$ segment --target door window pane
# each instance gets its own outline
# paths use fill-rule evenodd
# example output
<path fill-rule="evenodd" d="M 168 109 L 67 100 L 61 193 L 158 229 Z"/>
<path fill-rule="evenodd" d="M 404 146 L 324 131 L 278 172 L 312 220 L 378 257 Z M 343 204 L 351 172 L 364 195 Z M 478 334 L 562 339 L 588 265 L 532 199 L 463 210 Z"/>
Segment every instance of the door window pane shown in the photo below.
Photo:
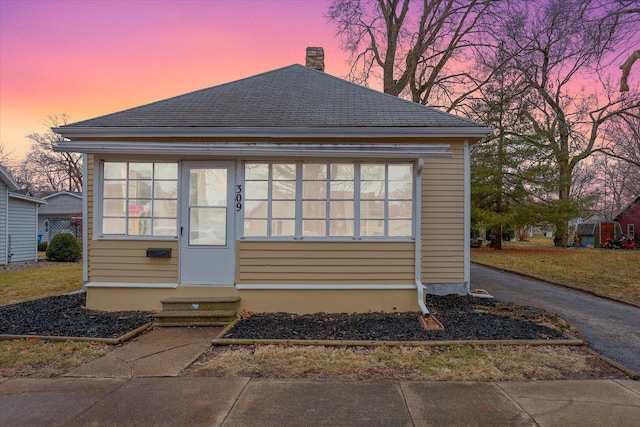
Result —
<path fill-rule="evenodd" d="M 192 207 L 189 211 L 189 245 L 226 245 L 226 223 L 227 209 L 223 207 L 222 208 L 208 207 Z"/>
<path fill-rule="evenodd" d="M 208 168 L 206 169 L 191 169 L 190 174 L 190 206 L 227 206 L 227 170 L 219 168 L 215 169 Z"/>

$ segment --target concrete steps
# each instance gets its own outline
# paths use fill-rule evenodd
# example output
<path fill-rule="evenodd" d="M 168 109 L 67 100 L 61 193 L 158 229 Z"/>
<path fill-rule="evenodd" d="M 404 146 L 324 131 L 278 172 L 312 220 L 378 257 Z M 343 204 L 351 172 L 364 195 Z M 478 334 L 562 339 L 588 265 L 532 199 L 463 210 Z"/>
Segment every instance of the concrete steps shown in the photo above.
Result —
<path fill-rule="evenodd" d="M 204 298 L 200 298 L 169 298 L 161 301 L 162 305 L 162 311 L 154 315 L 156 326 L 179 326 L 183 327 L 190 326 L 225 326 L 234 321 L 237 317 L 240 297 L 220 297 Z"/>

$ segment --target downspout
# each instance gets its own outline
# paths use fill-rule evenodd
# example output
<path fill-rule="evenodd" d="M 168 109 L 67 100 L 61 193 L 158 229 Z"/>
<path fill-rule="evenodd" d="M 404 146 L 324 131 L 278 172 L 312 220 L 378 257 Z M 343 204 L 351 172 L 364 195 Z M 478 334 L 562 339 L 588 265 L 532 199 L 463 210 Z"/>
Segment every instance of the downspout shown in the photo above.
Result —
<path fill-rule="evenodd" d="M 422 202 L 421 193 L 422 181 L 421 174 L 424 167 L 424 159 L 419 157 L 416 169 L 415 201 L 414 205 L 415 231 L 415 264 L 414 268 L 415 274 L 415 282 L 418 298 L 418 305 L 420 309 L 425 316 L 430 314 L 425 303 L 425 288 L 422 283 L 421 278 L 421 247 L 422 243 L 421 228 L 421 210 Z"/>

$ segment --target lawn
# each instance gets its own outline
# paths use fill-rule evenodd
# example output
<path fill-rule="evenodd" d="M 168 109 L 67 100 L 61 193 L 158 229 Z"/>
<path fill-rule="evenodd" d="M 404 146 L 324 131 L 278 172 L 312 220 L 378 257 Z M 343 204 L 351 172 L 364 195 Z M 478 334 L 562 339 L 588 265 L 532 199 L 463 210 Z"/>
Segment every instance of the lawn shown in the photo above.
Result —
<path fill-rule="evenodd" d="M 606 296 L 640 305 L 640 250 L 616 250 L 589 248 L 554 248 L 551 238 L 538 238 L 528 242 L 504 242 L 503 250 L 499 251 L 489 248 L 471 249 L 471 261 L 518 273 L 574 288 L 593 292 Z"/>
<path fill-rule="evenodd" d="M 4 305 L 50 296 L 57 295 L 81 289 L 83 285 L 82 278 L 82 263 L 63 263 L 65 264 L 11 271 L 0 271 L 0 305 Z"/>
<path fill-rule="evenodd" d="M 87 361 L 92 360 L 106 353 L 110 348 L 106 344 L 87 342 L 67 342 L 28 340 L 5 340 L 0 342 L 0 377 L 26 376 L 47 377 L 58 376 Z M 40 262 L 36 267 L 10 271 L 0 271 L 0 306 L 74 291 L 82 288 L 82 263 L 77 263 L 46 266 Z"/>

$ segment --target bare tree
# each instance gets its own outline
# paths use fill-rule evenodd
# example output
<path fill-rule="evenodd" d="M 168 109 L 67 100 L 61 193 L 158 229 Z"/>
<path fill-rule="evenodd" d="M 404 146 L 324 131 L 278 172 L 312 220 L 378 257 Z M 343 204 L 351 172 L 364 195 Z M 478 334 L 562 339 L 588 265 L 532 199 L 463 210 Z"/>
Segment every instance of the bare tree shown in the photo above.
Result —
<path fill-rule="evenodd" d="M 32 142 L 31 149 L 22 163 L 21 167 L 22 171 L 17 176 L 20 180 L 28 182 L 31 189 L 41 192 L 54 191 L 68 191 L 77 192 L 82 191 L 82 158 L 80 154 L 52 151 L 64 138 L 50 129 L 54 127 L 58 127 L 67 123 L 68 119 L 66 114 L 48 116 L 44 123 L 48 130 L 44 133 L 32 133 L 26 136 Z"/>
<path fill-rule="evenodd" d="M 373 78 L 381 78 L 384 92 L 395 96 L 408 95 L 414 102 L 443 107 L 450 112 L 470 94 L 486 83 L 488 76 L 479 76 L 470 64 L 473 59 L 473 49 L 489 40 L 490 26 L 494 11 L 504 0 L 333 0 L 326 17 L 336 25 L 344 49 L 351 53 L 351 70 L 347 77 L 359 83 L 366 83 Z"/>
<path fill-rule="evenodd" d="M 559 212 L 570 211 L 572 174 L 577 165 L 594 153 L 603 149 L 600 145 L 603 139 L 604 125 L 616 117 L 631 117 L 640 102 L 640 96 L 616 96 L 609 85 L 600 90 L 582 87 L 581 81 L 598 73 L 603 57 L 614 49 L 620 34 L 626 34 L 615 19 L 601 19 L 601 10 L 592 9 L 594 2 L 587 0 L 550 0 L 545 4 L 532 7 L 525 2 L 520 8 L 515 8 L 502 25 L 503 42 L 501 46 L 512 59 L 510 66 L 517 70 L 530 88 L 524 98 L 527 105 L 523 114 L 532 130 L 527 134 L 519 135 L 539 150 L 540 155 L 552 158 L 554 165 L 554 184 L 548 188 L 555 193 Z M 566 245 L 567 218 L 560 214 L 553 220 L 560 245 Z"/>

